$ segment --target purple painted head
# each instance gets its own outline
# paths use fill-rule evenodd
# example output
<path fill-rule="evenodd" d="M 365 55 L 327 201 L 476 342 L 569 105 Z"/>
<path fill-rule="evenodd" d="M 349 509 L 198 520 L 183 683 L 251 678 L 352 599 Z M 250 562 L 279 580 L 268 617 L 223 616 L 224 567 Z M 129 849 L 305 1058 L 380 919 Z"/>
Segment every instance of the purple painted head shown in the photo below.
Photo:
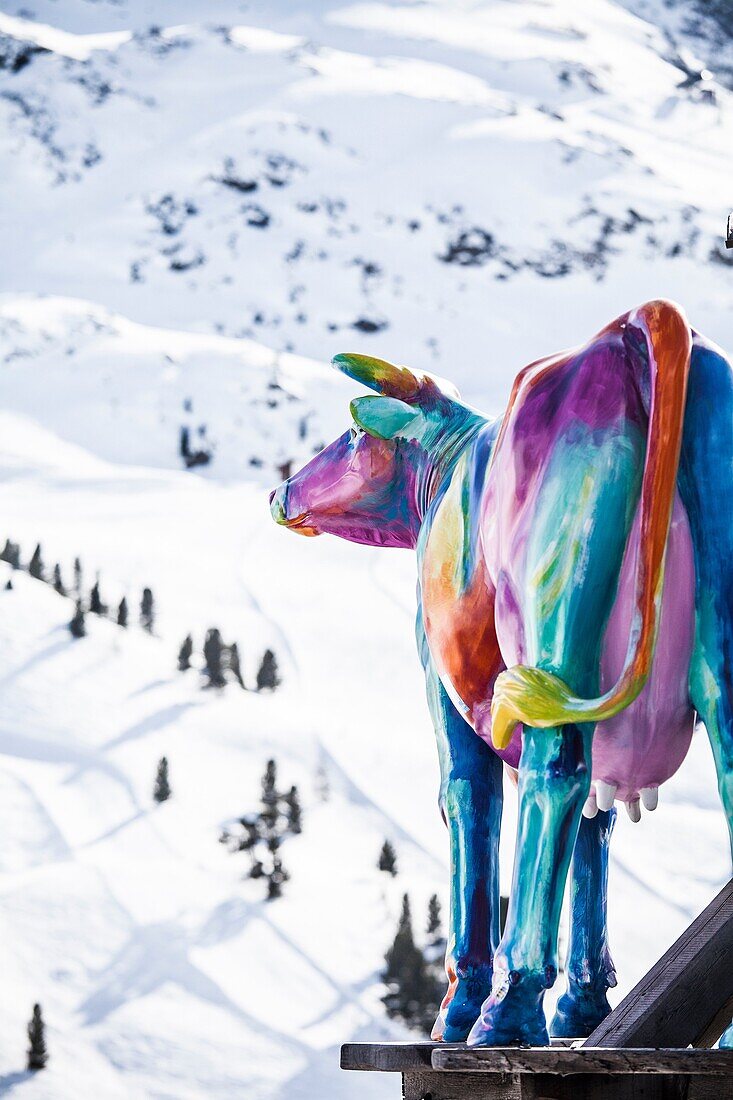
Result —
<path fill-rule="evenodd" d="M 423 513 L 433 490 L 443 448 L 440 444 L 476 415 L 460 403 L 456 389 L 438 378 L 367 356 L 344 354 L 334 358 L 334 367 L 375 391 L 378 396 L 359 397 L 350 403 L 353 425 L 271 494 L 271 511 L 275 521 L 306 537 L 327 532 L 361 544 L 414 548 Z"/>

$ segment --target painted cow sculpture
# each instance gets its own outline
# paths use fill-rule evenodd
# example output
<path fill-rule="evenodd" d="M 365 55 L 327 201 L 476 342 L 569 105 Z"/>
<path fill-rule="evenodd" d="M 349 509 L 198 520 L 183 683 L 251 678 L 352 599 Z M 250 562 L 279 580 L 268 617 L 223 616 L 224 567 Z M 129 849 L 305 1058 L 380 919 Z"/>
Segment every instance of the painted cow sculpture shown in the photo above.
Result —
<path fill-rule="evenodd" d="M 450 834 L 452 881 L 446 992 L 433 1037 L 476 1044 L 548 1043 L 542 996 L 556 979 L 558 926 L 566 878 L 571 875 L 571 921 L 567 991 L 560 1000 L 550 1030 L 557 1036 L 586 1036 L 608 1013 L 607 989 L 616 983 L 605 930 L 608 848 L 618 799 L 634 821 L 657 805 L 657 788 L 679 768 L 690 744 L 696 712 L 705 724 L 712 745 L 724 809 L 733 831 L 733 374 L 723 352 L 691 331 L 682 309 L 667 301 L 652 301 L 618 318 L 583 347 L 538 361 L 519 372 L 504 416 L 492 422 L 461 402 L 453 387 L 430 375 L 359 355 L 338 355 L 334 365 L 377 393 L 351 401 L 353 427 L 271 494 L 275 520 L 304 536 L 327 532 L 359 543 L 417 549 L 419 578 L 417 636 L 441 764 L 440 806 Z M 518 773 L 519 822 L 513 881 L 505 930 L 499 938 L 498 846 L 502 808 L 502 761 Z M 733 1024 L 721 1042 L 733 1046 Z"/>

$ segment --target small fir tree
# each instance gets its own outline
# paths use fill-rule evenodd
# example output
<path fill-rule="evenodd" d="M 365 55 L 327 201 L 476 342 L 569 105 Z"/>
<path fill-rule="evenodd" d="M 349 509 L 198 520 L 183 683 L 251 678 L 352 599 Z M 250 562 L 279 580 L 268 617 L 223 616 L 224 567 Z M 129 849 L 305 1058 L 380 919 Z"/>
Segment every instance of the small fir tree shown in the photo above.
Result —
<path fill-rule="evenodd" d="M 27 1032 L 29 1043 L 27 1054 L 27 1067 L 29 1071 L 37 1071 L 45 1068 L 48 1060 L 48 1053 L 45 1038 L 45 1026 L 42 1016 L 41 1006 L 37 1002 L 33 1007 L 33 1015 L 27 1026 Z"/>
<path fill-rule="evenodd" d="M 245 688 L 241 668 L 238 646 L 235 641 L 227 650 L 226 659 L 227 667 L 236 680 L 243 689 Z"/>
<path fill-rule="evenodd" d="M 426 932 L 432 941 L 442 938 L 441 906 L 437 894 L 432 894 L 429 900 L 428 907 L 428 918 L 426 928 Z"/>
<path fill-rule="evenodd" d="M 178 670 L 183 672 L 191 668 L 191 659 L 193 652 L 193 642 L 191 634 L 188 634 L 184 640 L 178 652 Z"/>
<path fill-rule="evenodd" d="M 154 799 L 157 803 L 161 803 L 167 800 L 171 797 L 171 790 L 169 781 L 168 759 L 164 756 L 159 760 L 153 794 Z"/>
<path fill-rule="evenodd" d="M 12 590 L 13 588 L 12 579 L 9 578 L 4 586 L 6 591 Z"/>
<path fill-rule="evenodd" d="M 423 1031 L 429 1030 L 436 1016 L 440 1002 L 440 986 L 434 968 L 428 963 L 414 940 L 412 928 L 409 898 L 406 893 L 403 897 L 402 910 L 395 938 L 385 957 L 386 967 L 382 977 L 389 989 L 383 1000 L 388 1016 L 401 1018 L 410 1026 Z"/>
<path fill-rule="evenodd" d="M 123 596 L 118 606 L 116 619 L 117 625 L 123 628 L 127 628 L 128 624 L 129 611 L 127 602 L 125 597 Z"/>
<path fill-rule="evenodd" d="M 98 576 L 90 592 L 89 605 L 89 611 L 94 614 L 102 616 L 106 615 L 108 609 L 106 604 L 102 601 L 99 580 Z"/>
<path fill-rule="evenodd" d="M 153 634 L 155 612 L 154 611 L 154 600 L 152 590 L 146 586 L 143 590 L 140 607 L 140 622 L 142 627 L 149 633 Z"/>
<path fill-rule="evenodd" d="M 86 634 L 86 628 L 84 611 L 81 601 L 77 600 L 76 602 L 74 615 L 68 625 L 69 630 L 74 638 L 83 638 Z"/>
<path fill-rule="evenodd" d="M 286 813 L 287 827 L 288 831 L 294 835 L 299 835 L 302 831 L 302 809 L 299 798 L 297 787 L 293 785 L 284 797 L 284 801 L 286 806 Z"/>
<path fill-rule="evenodd" d="M 268 649 L 264 653 L 260 667 L 257 674 L 257 691 L 268 690 L 274 691 L 278 687 L 281 682 L 279 676 L 277 663 L 275 655 L 272 650 Z"/>
<path fill-rule="evenodd" d="M 262 779 L 262 792 L 261 799 L 263 807 L 261 817 L 265 830 L 265 835 L 268 842 L 276 836 L 276 827 L 280 816 L 279 805 L 280 799 L 277 790 L 277 767 L 274 758 L 267 761 L 265 772 Z"/>
<path fill-rule="evenodd" d="M 83 579 L 83 572 L 80 558 L 77 556 L 74 561 L 74 590 L 78 598 L 81 598 Z"/>
<path fill-rule="evenodd" d="M 40 543 L 37 544 L 29 563 L 28 570 L 29 574 L 34 578 L 40 580 L 44 580 L 44 566 L 42 558 L 41 547 Z"/>
<path fill-rule="evenodd" d="M 278 855 L 273 858 L 273 866 L 271 871 L 268 875 L 268 887 L 267 900 L 273 900 L 281 896 L 284 883 L 288 881 L 290 877 L 283 867 L 282 863 Z"/>
<path fill-rule="evenodd" d="M 5 545 L 0 553 L 0 560 L 4 561 L 9 564 L 15 570 L 20 568 L 20 548 L 19 544 L 13 542 L 7 538 Z"/>
<path fill-rule="evenodd" d="M 391 842 L 386 838 L 379 855 L 378 865 L 378 869 L 388 873 L 394 878 L 397 874 L 397 861 L 396 852 Z"/>
<path fill-rule="evenodd" d="M 53 571 L 53 588 L 60 596 L 66 596 L 67 594 L 61 575 L 61 571 L 59 563 L 56 563 Z"/>
<path fill-rule="evenodd" d="M 207 633 L 203 647 L 204 663 L 204 673 L 208 680 L 207 686 L 214 687 L 222 687 L 226 684 L 223 668 L 223 645 L 220 632 L 217 628 L 211 628 Z"/>

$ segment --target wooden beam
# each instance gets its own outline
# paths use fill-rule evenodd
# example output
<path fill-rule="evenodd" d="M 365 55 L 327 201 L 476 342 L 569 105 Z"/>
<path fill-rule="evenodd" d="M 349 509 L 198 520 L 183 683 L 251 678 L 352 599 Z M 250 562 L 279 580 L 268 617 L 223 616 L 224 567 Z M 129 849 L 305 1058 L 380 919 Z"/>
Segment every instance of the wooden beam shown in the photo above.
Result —
<path fill-rule="evenodd" d="M 733 996 L 733 878 L 584 1043 L 584 1047 L 684 1047 L 709 1037 L 709 1030 L 722 1008 Z"/>
<path fill-rule="evenodd" d="M 615 1049 L 581 1047 L 573 1048 L 496 1048 L 486 1047 L 470 1048 L 454 1046 L 435 1050 L 432 1055 L 433 1069 L 458 1072 L 505 1074 L 555 1074 L 562 1075 L 621 1074 L 663 1074 L 722 1076 L 733 1081 L 733 1051 L 690 1049 L 645 1049 L 637 1048 Z"/>

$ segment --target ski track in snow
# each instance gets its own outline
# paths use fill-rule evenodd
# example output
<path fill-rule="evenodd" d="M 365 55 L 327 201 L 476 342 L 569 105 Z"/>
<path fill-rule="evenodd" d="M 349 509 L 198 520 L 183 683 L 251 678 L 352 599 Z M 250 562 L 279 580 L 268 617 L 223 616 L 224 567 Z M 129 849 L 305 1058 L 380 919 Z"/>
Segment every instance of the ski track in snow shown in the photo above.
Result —
<path fill-rule="evenodd" d="M 436 806 L 437 766 L 414 639 L 414 559 L 323 539 L 296 539 L 270 523 L 266 491 L 348 425 L 348 403 L 358 387 L 324 366 L 340 350 L 369 352 L 449 376 L 488 415 L 501 411 L 516 370 L 527 361 L 582 340 L 635 302 L 664 295 L 681 300 L 696 328 L 733 350 L 733 279 L 721 236 L 730 195 L 733 47 L 707 18 L 690 22 L 690 4 L 648 0 L 572 0 L 285 3 L 184 0 L 174 10 L 157 0 L 6 1 L 0 14 L 0 215 L 9 262 L 0 282 L 0 537 L 20 541 L 25 562 L 40 540 L 48 570 L 58 560 L 68 584 L 76 554 L 112 609 L 128 597 L 129 629 L 88 616 L 88 638 L 73 642 L 66 629 L 74 605 L 41 583 L 0 567 L 0 973 L 0 1093 L 28 1100 L 249 1097 L 253 1100 L 384 1099 L 395 1091 L 389 1076 L 339 1073 L 339 1042 L 409 1036 L 383 1015 L 379 971 L 407 890 L 419 936 L 431 893 L 447 903 L 447 842 Z M 662 790 L 659 809 L 636 827 L 620 816 L 613 844 L 609 924 L 621 998 L 730 875 L 727 839 L 705 732 L 697 732 L 685 766 Z M 304 831 L 281 850 L 290 878 L 281 901 L 265 903 L 261 884 L 242 879 L 247 860 L 216 843 L 223 824 L 255 808 L 268 757 L 304 797 Z M 199 671 L 176 672 L 176 651 L 189 631 L 199 649 L 209 626 L 239 645 L 248 686 L 266 646 L 276 651 L 284 684 L 275 694 L 202 692 Z M 36 1077 L 24 1073 L 25 1024 L 37 999 L 47 1020 L 51 1063 Z M 507 789 L 501 859 L 504 889 L 510 881 L 516 802 Z M 150 797 L 157 760 L 169 757 L 173 798 L 157 807 Z M 178 450 L 182 427 L 212 463 L 184 472 Z M 136 621 L 143 586 L 152 586 L 158 610 L 153 638 Z M 396 844 L 399 872 L 395 880 L 375 868 L 384 837 Z M 318 800 L 317 767 L 327 771 L 331 798 Z M 714 76 L 681 86 L 705 62 Z"/>

